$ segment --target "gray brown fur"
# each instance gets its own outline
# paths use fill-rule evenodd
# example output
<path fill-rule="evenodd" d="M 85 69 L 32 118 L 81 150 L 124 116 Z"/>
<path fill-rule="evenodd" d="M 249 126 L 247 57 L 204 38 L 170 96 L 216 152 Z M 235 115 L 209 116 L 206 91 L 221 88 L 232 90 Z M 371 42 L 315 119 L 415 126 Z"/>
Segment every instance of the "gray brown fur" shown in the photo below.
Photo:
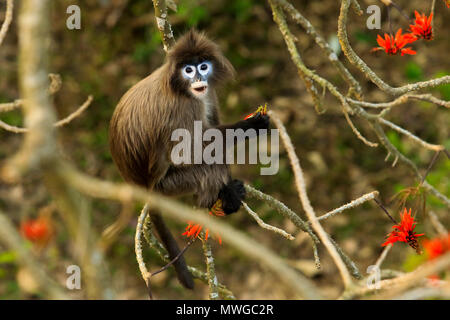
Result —
<path fill-rule="evenodd" d="M 228 128 L 254 129 L 268 128 L 268 116 L 258 116 L 230 125 L 220 125 L 217 98 L 215 89 L 226 80 L 232 78 L 234 70 L 231 64 L 223 55 L 216 44 L 206 38 L 204 34 L 192 30 L 177 41 L 168 54 L 164 64 L 147 77 L 139 82 L 126 92 L 118 104 L 111 119 L 109 133 L 109 141 L 112 157 L 124 179 L 129 182 L 172 196 L 188 193 L 195 193 L 199 207 L 209 208 L 221 197 L 225 213 L 232 213 L 238 210 L 245 193 L 242 182 L 231 179 L 228 166 L 224 164 L 208 164 L 176 165 L 171 162 L 170 154 L 173 147 L 177 142 L 171 142 L 171 134 L 175 129 L 184 128 L 190 131 L 193 138 L 194 120 L 202 121 L 203 131 L 214 126 L 223 132 Z M 181 68 L 188 63 L 197 63 L 209 60 L 213 65 L 213 73 L 208 80 L 207 96 L 202 100 L 195 97 L 189 92 L 189 83 L 181 75 Z M 174 240 L 169 240 L 170 243 L 165 243 L 171 257 L 176 256 L 179 250 Z M 163 223 L 158 231 L 160 235 L 167 232 Z M 188 273 L 183 259 L 180 259 L 181 269 Z M 186 287 L 191 287 L 192 279 L 183 282 Z"/>
<path fill-rule="evenodd" d="M 174 129 L 183 128 L 193 131 L 194 120 L 203 121 L 205 129 L 219 124 L 216 92 L 213 88 L 233 75 L 233 67 L 220 52 L 217 46 L 203 35 L 195 32 L 190 32 L 180 39 L 169 53 L 165 64 L 135 85 L 122 97 L 115 111 L 110 124 L 110 144 L 111 152 L 120 172 L 125 180 L 170 195 L 176 195 L 195 191 L 199 196 L 199 205 L 203 207 L 210 207 L 217 199 L 217 195 L 222 185 L 230 180 L 226 165 L 204 165 L 182 166 L 176 167 L 171 165 L 170 156 L 171 148 L 175 144 L 169 140 Z M 182 65 L 196 59 L 207 59 L 213 62 L 214 72 L 208 89 L 210 104 L 212 108 L 211 114 L 206 120 L 206 112 L 203 102 L 188 94 L 187 84 L 181 77 L 179 69 Z"/>

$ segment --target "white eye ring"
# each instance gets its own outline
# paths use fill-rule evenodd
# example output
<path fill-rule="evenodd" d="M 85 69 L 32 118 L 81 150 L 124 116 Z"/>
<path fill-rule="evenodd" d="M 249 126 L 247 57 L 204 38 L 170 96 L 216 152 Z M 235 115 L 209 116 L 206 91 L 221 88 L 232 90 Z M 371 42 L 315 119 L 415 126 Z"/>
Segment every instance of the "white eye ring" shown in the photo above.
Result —
<path fill-rule="evenodd" d="M 183 67 L 182 72 L 183 76 L 184 76 L 191 79 L 194 78 L 194 77 L 196 73 L 196 68 L 194 66 L 190 65 L 187 65 Z"/>
<path fill-rule="evenodd" d="M 204 76 L 208 74 L 210 72 L 211 68 L 212 67 L 210 62 L 202 62 L 204 63 L 200 63 L 197 67 L 198 71 L 200 74 L 200 75 Z"/>

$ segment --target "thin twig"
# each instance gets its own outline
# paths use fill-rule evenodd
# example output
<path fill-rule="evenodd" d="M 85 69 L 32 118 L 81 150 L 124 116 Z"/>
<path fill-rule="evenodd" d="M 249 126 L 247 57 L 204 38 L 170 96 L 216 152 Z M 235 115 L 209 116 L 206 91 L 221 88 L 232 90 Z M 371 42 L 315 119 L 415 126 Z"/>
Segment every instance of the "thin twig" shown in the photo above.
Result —
<path fill-rule="evenodd" d="M 4 112 L 8 112 L 14 110 L 18 108 L 22 105 L 23 101 L 21 99 L 17 99 L 12 102 L 6 103 L 0 103 L 0 113 Z"/>
<path fill-rule="evenodd" d="M 370 147 L 378 147 L 378 143 L 376 143 L 369 141 L 363 136 L 362 135 L 354 125 L 349 116 L 347 112 L 343 106 L 342 111 L 347 121 L 352 130 L 358 138 L 359 139 L 365 144 Z"/>
<path fill-rule="evenodd" d="M 440 236 L 447 236 L 449 232 L 447 230 L 439 220 L 439 219 L 435 213 L 431 210 L 428 210 L 427 213 L 430 218 L 431 223 L 436 230 Z"/>
<path fill-rule="evenodd" d="M 445 147 L 441 145 L 431 144 L 427 142 L 424 141 L 410 132 L 391 122 L 383 118 L 379 118 L 379 122 L 397 131 L 406 136 L 415 142 L 427 149 L 435 151 L 440 151 L 444 149 Z"/>
<path fill-rule="evenodd" d="M 398 224 L 396 220 L 390 215 L 388 211 L 385 207 L 380 201 L 375 198 L 372 199 L 377 203 L 377 204 L 386 214 L 394 224 Z"/>
<path fill-rule="evenodd" d="M 278 234 L 289 240 L 293 240 L 295 239 L 292 235 L 281 229 L 265 223 L 258 215 L 258 214 L 253 211 L 245 202 L 242 202 L 242 204 L 245 209 L 256 221 L 260 227 Z"/>
<path fill-rule="evenodd" d="M 75 111 L 65 118 L 58 121 L 53 124 L 54 127 L 60 127 L 64 126 L 68 124 L 73 120 L 81 115 L 90 105 L 93 100 L 93 96 L 91 94 L 86 101 Z M 25 133 L 29 132 L 29 128 L 23 128 L 15 126 L 12 126 L 0 120 L 0 128 L 2 128 L 6 130 L 7 131 L 15 133 Z"/>
<path fill-rule="evenodd" d="M 136 229 L 135 238 L 135 253 L 141 275 L 144 280 L 146 284 L 147 288 L 149 288 L 149 272 L 146 266 L 143 258 L 142 249 L 142 236 L 144 228 L 144 224 L 148 214 L 149 210 L 149 206 L 147 203 L 143 208 L 138 218 Z M 151 291 L 149 291 L 150 296 L 151 298 Z"/>
<path fill-rule="evenodd" d="M 74 119 L 81 115 L 90 105 L 93 100 L 93 96 L 91 94 L 86 101 L 75 111 L 65 118 L 61 120 L 60 120 L 53 125 L 56 127 L 61 127 L 69 123 Z"/>
<path fill-rule="evenodd" d="M 293 222 L 296 226 L 296 227 L 305 232 L 307 232 L 312 239 L 314 243 L 318 244 L 320 241 L 314 233 L 308 223 L 304 221 L 293 211 L 280 201 L 271 196 L 260 191 L 248 185 L 245 185 L 246 191 L 248 197 L 253 197 L 260 200 L 264 201 L 270 207 L 274 209 L 279 213 Z"/>
<path fill-rule="evenodd" d="M 13 16 L 13 7 L 14 1 L 12 0 L 7 0 L 6 4 L 7 6 L 5 15 L 5 19 L 0 30 L 0 47 L 5 37 L 11 23 Z"/>
<path fill-rule="evenodd" d="M 384 248 L 380 256 L 377 260 L 375 264 L 375 265 L 379 270 L 381 267 L 381 265 L 385 259 L 387 255 L 391 249 L 393 245 L 392 242 L 385 247 Z"/>
<path fill-rule="evenodd" d="M 362 196 L 346 204 L 327 213 L 321 216 L 317 217 L 319 221 L 333 216 L 336 214 L 340 213 L 345 210 L 358 206 L 364 203 L 373 199 L 380 194 L 379 193 L 378 191 L 373 191 Z"/>

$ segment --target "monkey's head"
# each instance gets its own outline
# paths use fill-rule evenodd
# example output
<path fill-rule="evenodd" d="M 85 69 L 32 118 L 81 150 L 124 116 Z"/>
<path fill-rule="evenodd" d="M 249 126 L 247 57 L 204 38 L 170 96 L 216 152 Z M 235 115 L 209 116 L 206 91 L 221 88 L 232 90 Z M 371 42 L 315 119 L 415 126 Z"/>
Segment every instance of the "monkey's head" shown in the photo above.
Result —
<path fill-rule="evenodd" d="M 170 76 L 170 86 L 175 92 L 185 94 L 193 98 L 202 99 L 207 96 L 208 91 L 211 87 L 215 87 L 233 76 L 234 69 L 230 62 L 224 57 L 219 48 L 215 43 L 208 39 L 205 35 L 194 30 L 191 30 L 177 41 L 173 48 L 169 52 L 167 58 Z"/>

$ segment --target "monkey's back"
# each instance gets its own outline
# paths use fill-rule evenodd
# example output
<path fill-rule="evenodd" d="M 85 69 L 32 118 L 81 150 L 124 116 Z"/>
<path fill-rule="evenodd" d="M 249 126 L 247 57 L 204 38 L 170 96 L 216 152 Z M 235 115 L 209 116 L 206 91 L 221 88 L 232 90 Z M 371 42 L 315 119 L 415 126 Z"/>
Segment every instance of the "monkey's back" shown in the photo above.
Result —
<path fill-rule="evenodd" d="M 164 86 L 161 81 L 162 68 L 159 68 L 150 75 L 136 84 L 125 93 L 117 105 L 110 122 L 109 133 L 109 144 L 112 157 L 124 179 L 142 186 L 151 187 L 164 174 L 168 167 L 160 165 L 169 161 L 158 161 L 160 157 L 165 157 L 166 153 L 164 140 L 168 134 L 164 131 L 169 130 L 170 111 L 170 101 L 164 101 Z"/>

